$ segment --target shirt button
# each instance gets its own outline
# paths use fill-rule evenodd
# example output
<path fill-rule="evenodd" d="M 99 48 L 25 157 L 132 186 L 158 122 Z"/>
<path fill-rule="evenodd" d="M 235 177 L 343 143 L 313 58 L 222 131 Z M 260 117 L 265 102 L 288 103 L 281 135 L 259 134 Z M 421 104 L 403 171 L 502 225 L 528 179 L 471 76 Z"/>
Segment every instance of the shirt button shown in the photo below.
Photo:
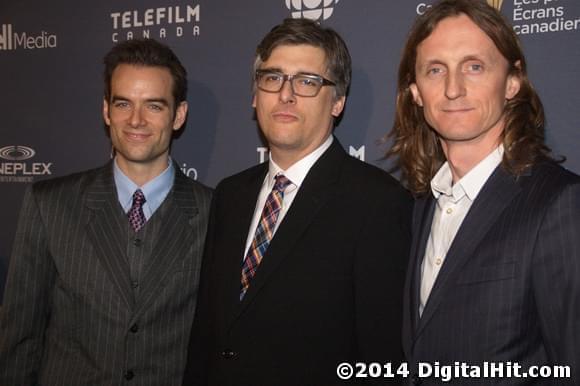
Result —
<path fill-rule="evenodd" d="M 422 381 L 417 374 L 414 374 L 412 377 L 412 384 L 415 385 L 421 385 Z"/>
<path fill-rule="evenodd" d="M 139 287 L 139 285 L 138 281 L 132 281 L 131 285 L 134 289 Z"/>
<path fill-rule="evenodd" d="M 130 380 L 134 378 L 134 372 L 132 370 L 128 370 L 125 374 L 124 376 L 126 380 Z"/>
<path fill-rule="evenodd" d="M 230 359 L 234 357 L 236 353 L 231 350 L 224 350 L 221 354 L 223 358 L 228 359 Z"/>
<path fill-rule="evenodd" d="M 440 258 L 436 258 L 435 263 L 437 265 L 441 265 L 442 261 L 442 259 Z"/>
<path fill-rule="evenodd" d="M 137 324 L 133 324 L 130 329 L 131 332 L 133 333 L 137 333 L 139 329 L 138 325 Z"/>
<path fill-rule="evenodd" d="M 452 208 L 448 208 L 446 211 L 447 214 L 451 214 L 453 211 L 453 209 Z"/>
<path fill-rule="evenodd" d="M 142 242 L 142 240 L 138 238 L 137 238 L 133 240 L 133 245 L 137 247 L 141 246 Z"/>

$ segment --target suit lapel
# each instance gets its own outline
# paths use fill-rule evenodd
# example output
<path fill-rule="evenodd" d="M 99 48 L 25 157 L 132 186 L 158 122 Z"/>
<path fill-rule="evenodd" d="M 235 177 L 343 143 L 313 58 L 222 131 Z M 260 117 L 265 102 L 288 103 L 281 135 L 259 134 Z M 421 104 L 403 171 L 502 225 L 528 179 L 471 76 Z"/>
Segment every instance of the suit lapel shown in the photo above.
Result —
<path fill-rule="evenodd" d="M 244 298 L 234 315 L 234 321 L 241 313 L 254 299 L 271 276 L 292 251 L 292 246 L 297 244 L 319 210 L 334 192 L 333 186 L 338 180 L 342 163 L 347 156 L 336 138 L 331 146 L 312 167 L 303 182 L 289 210 L 271 242 Z"/>
<path fill-rule="evenodd" d="M 418 326 L 419 320 L 419 302 L 421 274 L 421 267 L 431 227 L 436 202 L 430 191 L 426 196 L 421 198 L 416 201 L 413 215 L 413 239 L 410 257 L 410 265 L 408 270 L 407 287 L 405 291 L 405 295 L 409 299 L 404 303 L 409 305 L 409 309 L 405 310 L 405 317 L 409 317 L 411 332 L 415 332 Z"/>
<path fill-rule="evenodd" d="M 420 321 L 416 336 L 420 334 L 437 309 L 447 290 L 453 283 L 461 268 L 469 259 L 482 240 L 504 210 L 521 190 L 515 179 L 499 166 L 484 185 L 466 216 L 455 237 L 446 256 L 445 261 L 434 284 Z"/>
<path fill-rule="evenodd" d="M 187 177 L 179 170 L 178 165 L 174 163 L 175 171 L 175 178 L 173 187 L 166 199 L 171 200 L 170 205 L 163 219 L 159 234 L 151 255 L 150 262 L 143 273 L 142 286 L 137 301 L 137 309 L 134 315 L 138 315 L 140 311 L 145 310 L 155 297 L 158 292 L 158 288 L 163 285 L 167 277 L 175 267 L 176 262 L 182 260 L 186 255 L 193 241 L 192 221 L 199 211 L 192 188 L 188 183 Z"/>
<path fill-rule="evenodd" d="M 254 213 L 259 194 L 268 170 L 268 163 L 263 163 L 256 168 L 255 172 L 250 174 L 247 179 L 241 182 L 237 189 L 237 192 L 228 206 L 229 219 L 222 220 L 229 223 L 228 229 L 231 230 L 228 241 L 222 244 L 228 249 L 223 254 L 229 259 L 220 270 L 224 270 L 223 274 L 225 278 L 224 282 L 227 287 L 225 294 L 227 294 L 226 304 L 229 308 L 226 312 L 229 322 L 238 314 L 240 305 L 239 295 L 241 288 L 241 272 L 248 233 Z"/>
<path fill-rule="evenodd" d="M 93 181 L 87 186 L 85 203 L 91 212 L 86 228 L 87 234 L 92 243 L 97 257 L 101 262 L 119 295 L 129 308 L 133 308 L 134 302 L 130 279 L 130 271 L 123 246 L 126 241 L 122 237 L 126 224 L 119 223 L 119 215 L 122 210 L 119 203 L 114 182 L 111 161 L 104 167 L 98 171 Z"/>

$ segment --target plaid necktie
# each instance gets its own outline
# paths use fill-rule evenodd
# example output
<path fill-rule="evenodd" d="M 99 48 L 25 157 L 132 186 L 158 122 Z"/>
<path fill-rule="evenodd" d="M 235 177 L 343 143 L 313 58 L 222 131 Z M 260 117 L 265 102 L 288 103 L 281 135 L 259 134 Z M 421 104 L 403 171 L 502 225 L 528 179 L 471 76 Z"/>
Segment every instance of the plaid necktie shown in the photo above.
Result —
<path fill-rule="evenodd" d="M 254 276 L 270 242 L 273 234 L 279 213 L 282 207 L 283 198 L 285 188 L 292 182 L 283 175 L 280 174 L 275 177 L 276 181 L 272 190 L 267 198 L 253 239 L 243 263 L 242 267 L 241 284 L 240 300 L 242 300 Z"/>
<path fill-rule="evenodd" d="M 143 205 L 146 201 L 145 197 L 143 193 L 139 188 L 133 193 L 133 201 L 132 206 L 128 212 L 127 215 L 131 226 L 134 231 L 137 232 L 145 225 L 146 219 L 143 210 Z"/>

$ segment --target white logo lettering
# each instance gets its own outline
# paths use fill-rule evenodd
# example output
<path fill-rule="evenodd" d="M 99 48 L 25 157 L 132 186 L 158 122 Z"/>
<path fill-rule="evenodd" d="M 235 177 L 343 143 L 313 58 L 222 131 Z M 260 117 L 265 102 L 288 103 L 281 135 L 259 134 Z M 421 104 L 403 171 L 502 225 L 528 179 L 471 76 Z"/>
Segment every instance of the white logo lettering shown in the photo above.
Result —
<path fill-rule="evenodd" d="M 200 5 L 188 6 L 174 6 L 151 8 L 143 10 L 131 10 L 115 12 L 110 13 L 113 32 L 111 36 L 113 42 L 117 42 L 121 39 L 132 39 L 136 37 L 148 38 L 153 37 L 163 39 L 169 36 L 181 37 L 188 36 L 200 36 L 200 26 L 195 24 L 200 21 Z"/>
<path fill-rule="evenodd" d="M 349 155 L 350 155 L 361 160 L 361 161 L 365 161 L 365 147 L 364 145 L 357 149 L 356 150 L 353 146 L 349 146 Z"/>
<path fill-rule="evenodd" d="M 14 50 L 19 48 L 31 50 L 32 49 L 53 48 L 57 47 L 57 37 L 55 34 L 51 34 L 45 31 L 41 31 L 40 35 L 32 35 L 26 32 L 18 33 L 13 31 L 13 27 L 12 24 L 3 24 L 0 30 L 1 31 L 0 38 L 0 50 Z"/>

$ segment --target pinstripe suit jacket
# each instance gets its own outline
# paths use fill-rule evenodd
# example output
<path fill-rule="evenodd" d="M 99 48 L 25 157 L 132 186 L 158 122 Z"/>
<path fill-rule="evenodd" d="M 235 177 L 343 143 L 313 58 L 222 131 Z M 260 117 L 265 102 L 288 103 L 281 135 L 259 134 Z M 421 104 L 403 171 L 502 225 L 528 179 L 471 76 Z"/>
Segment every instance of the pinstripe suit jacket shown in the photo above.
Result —
<path fill-rule="evenodd" d="M 125 253 L 127 240 L 122 236 L 125 232 L 113 178 L 111 162 L 104 167 L 52 180 L 37 182 L 26 192 L 11 259 L 0 323 L 0 386 L 43 385 L 121 385 L 130 382 L 140 385 L 180 385 L 185 361 L 189 332 L 195 308 L 200 261 L 207 225 L 210 190 L 182 174 L 177 166 L 173 188 L 165 200 L 172 200 L 165 214 L 149 263 L 144 270 L 139 293 L 136 298 L 130 283 L 129 267 Z"/>
<path fill-rule="evenodd" d="M 412 369 L 418 361 L 451 365 L 455 361 L 481 364 L 485 361 L 502 362 L 517 362 L 525 369 L 533 365 L 571 365 L 573 380 L 500 378 L 475 380 L 459 379 L 455 384 L 548 385 L 580 384 L 580 178 L 550 161 L 534 166 L 528 174 L 516 179 L 498 167 L 483 187 L 463 222 L 450 248 L 421 317 L 418 313 L 421 264 L 432 221 L 435 203 L 431 195 L 416 202 L 413 221 L 413 241 L 405 291 L 403 336 L 405 353 Z M 414 384 L 432 385 L 441 384 L 440 380 L 411 378 Z"/>

